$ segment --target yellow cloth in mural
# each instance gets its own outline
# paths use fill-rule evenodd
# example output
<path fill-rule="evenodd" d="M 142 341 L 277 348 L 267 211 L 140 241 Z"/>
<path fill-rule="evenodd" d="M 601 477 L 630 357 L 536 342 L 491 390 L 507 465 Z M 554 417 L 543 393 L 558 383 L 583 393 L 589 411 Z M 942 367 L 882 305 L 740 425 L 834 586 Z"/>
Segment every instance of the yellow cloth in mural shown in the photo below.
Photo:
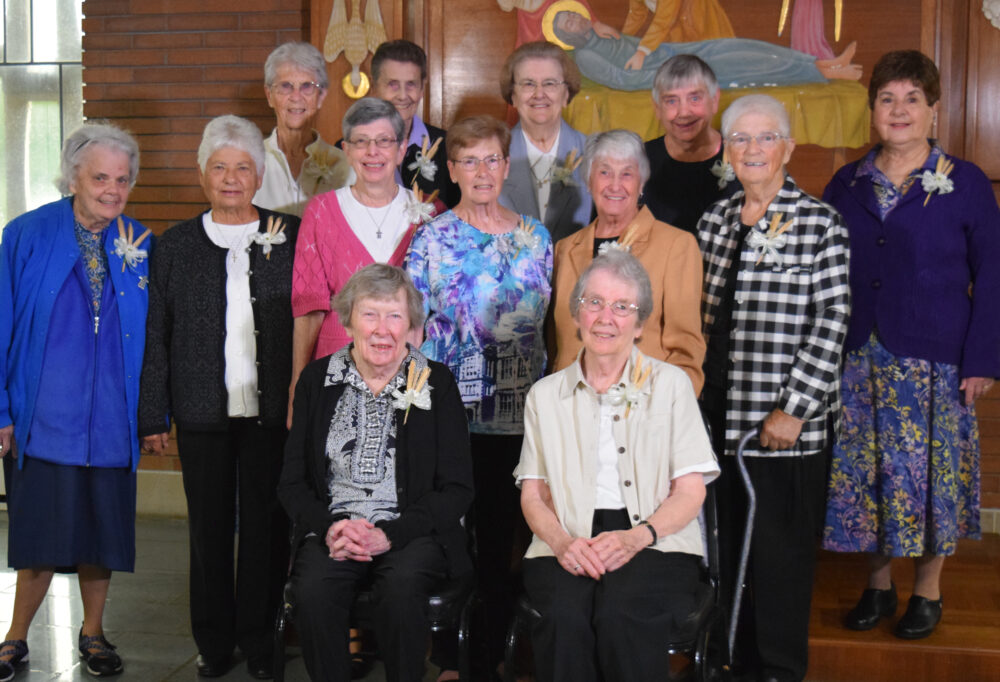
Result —
<path fill-rule="evenodd" d="M 722 113 L 733 100 L 747 94 L 767 94 L 782 102 L 790 114 L 792 134 L 798 144 L 815 144 L 826 148 L 848 147 L 855 148 L 867 145 L 869 141 L 870 121 L 866 88 L 855 81 L 835 80 L 830 82 L 773 87 L 725 89 L 721 91 L 720 110 L 712 125 L 719 127 Z M 568 124 L 585 134 L 619 128 L 632 130 L 647 140 L 663 135 L 664 131 L 655 116 L 649 91 L 623 91 L 613 90 L 585 79 L 581 90 L 562 113 Z"/>
<path fill-rule="evenodd" d="M 731 37 L 735 35 L 727 16 L 717 0 L 629 0 L 629 10 L 621 32 L 642 37 L 640 44 L 651 52 L 663 42 L 677 43 Z M 649 17 L 650 5 L 653 5 L 651 22 L 643 34 L 638 33 Z"/>

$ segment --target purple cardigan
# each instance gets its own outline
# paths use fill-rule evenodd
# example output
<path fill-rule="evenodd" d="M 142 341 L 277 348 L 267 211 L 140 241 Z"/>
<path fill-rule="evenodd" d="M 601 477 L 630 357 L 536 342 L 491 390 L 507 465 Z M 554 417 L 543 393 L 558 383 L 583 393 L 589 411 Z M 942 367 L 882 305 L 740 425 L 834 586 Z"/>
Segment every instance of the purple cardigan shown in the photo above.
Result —
<path fill-rule="evenodd" d="M 850 281 L 853 305 L 845 352 L 862 347 L 876 327 L 884 347 L 898 355 L 957 365 L 961 377 L 1000 377 L 1000 212 L 989 180 L 976 165 L 948 156 L 956 165 L 950 176 L 955 190 L 945 195 L 933 194 L 925 207 L 926 194 L 918 180 L 882 222 L 870 178 L 855 178 L 860 160 L 839 169 L 822 196 L 844 216 L 850 239 Z"/>

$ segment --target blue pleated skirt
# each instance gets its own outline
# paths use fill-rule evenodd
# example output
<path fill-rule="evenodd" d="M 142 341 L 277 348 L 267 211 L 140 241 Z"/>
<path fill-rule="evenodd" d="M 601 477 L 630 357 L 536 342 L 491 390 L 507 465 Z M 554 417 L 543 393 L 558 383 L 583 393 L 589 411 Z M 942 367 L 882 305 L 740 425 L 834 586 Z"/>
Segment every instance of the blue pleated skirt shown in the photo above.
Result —
<path fill-rule="evenodd" d="M 72 571 L 80 564 L 98 565 L 114 571 L 133 571 L 135 562 L 136 474 L 129 468 L 108 468 L 61 465 L 23 455 L 26 459 L 21 470 L 11 458 L 3 458 L 9 519 L 8 548 L 8 565 L 13 569 L 51 567 L 59 571 Z"/>

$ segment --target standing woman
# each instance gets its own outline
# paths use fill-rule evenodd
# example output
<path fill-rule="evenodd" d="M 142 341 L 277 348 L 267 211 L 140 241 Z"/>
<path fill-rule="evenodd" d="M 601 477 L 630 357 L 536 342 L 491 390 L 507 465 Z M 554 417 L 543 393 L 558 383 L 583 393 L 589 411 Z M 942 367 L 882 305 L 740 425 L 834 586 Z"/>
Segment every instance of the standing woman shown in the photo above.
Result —
<path fill-rule="evenodd" d="M 448 166 L 451 177 L 461 188 L 460 204 L 417 230 L 407 258 L 407 269 L 419 291 L 424 295 L 427 317 L 424 342 L 420 349 L 428 358 L 446 364 L 456 376 L 470 423 L 475 489 L 474 513 L 478 552 L 478 575 L 487 606 L 490 665 L 502 661 L 503 641 L 515 593 L 511 565 L 517 529 L 524 526 L 517 491 L 509 477 L 519 459 L 523 437 L 523 406 L 530 385 L 541 376 L 546 360 L 542 329 L 550 295 L 552 247 L 546 228 L 530 216 L 518 215 L 498 203 L 508 169 L 507 154 L 511 136 L 506 125 L 490 116 L 476 116 L 452 126 L 447 137 Z"/>
<path fill-rule="evenodd" d="M 342 187 L 349 178 L 350 168 L 342 151 L 324 141 L 313 127 L 318 113 L 328 92 L 329 81 L 323 56 L 313 45 L 303 42 L 290 42 L 277 47 L 265 61 L 265 92 L 268 103 L 275 112 L 276 126 L 265 141 L 266 159 L 263 181 L 254 198 L 254 204 L 264 208 L 292 214 L 301 217 L 310 198 L 318 194 Z"/>
<path fill-rule="evenodd" d="M 199 178 L 211 209 L 168 229 L 164 234 L 150 276 L 150 307 L 139 416 L 144 448 L 158 454 L 166 447 L 171 417 L 177 425 L 177 440 L 188 507 L 191 558 L 190 595 L 192 630 L 199 652 L 198 674 L 209 678 L 227 672 L 235 645 L 246 655 L 248 673 L 259 680 L 272 676 L 272 625 L 287 567 L 288 540 L 286 519 L 276 494 L 286 433 L 287 393 L 291 369 L 292 316 L 291 311 L 292 262 L 299 219 L 256 207 L 250 202 L 261 181 L 265 155 L 262 137 L 255 124 L 233 115 L 218 116 L 207 124 L 198 150 Z M 234 531 L 238 512 L 239 548 L 234 572 Z"/>
<path fill-rule="evenodd" d="M 86 124 L 72 133 L 63 144 L 59 188 L 66 197 L 25 214 L 6 225 L 0 244 L 0 452 L 3 456 L 9 518 L 8 563 L 18 574 L 10 627 L 0 647 L 0 680 L 10 680 L 28 657 L 27 631 L 56 571 L 78 573 L 84 616 L 77 646 L 90 674 L 104 676 L 122 672 L 122 659 L 104 636 L 102 621 L 112 571 L 133 571 L 135 560 L 136 467 L 140 457 L 136 418 L 145 332 L 150 234 L 141 224 L 122 215 L 139 168 L 139 149 L 131 135 L 109 124 Z"/>
<path fill-rule="evenodd" d="M 988 178 L 974 165 L 946 154 L 931 136 L 941 92 L 938 70 L 930 59 L 916 50 L 889 52 L 874 67 L 868 93 L 874 126 L 882 140 L 863 158 L 839 170 L 823 196 L 843 214 L 850 234 L 853 313 L 848 333 L 842 391 L 844 401 L 843 426 L 834 448 L 824 539 L 825 549 L 870 553 L 868 584 L 857 606 L 846 616 L 846 627 L 865 631 L 896 612 L 898 595 L 890 574 L 892 557 L 913 558 L 916 578 L 907 609 L 893 630 L 899 638 L 914 639 L 929 636 L 942 616 L 940 577 L 945 557 L 955 553 L 958 538 L 979 538 L 979 437 L 973 406 L 1000 375 L 1000 323 L 996 302 L 1000 296 L 1000 213 Z"/>
<path fill-rule="evenodd" d="M 724 574 L 724 600 L 732 590 L 745 520 L 745 497 L 734 455 L 742 432 L 759 427 L 759 437 L 748 443 L 746 465 L 758 499 L 747 576 L 748 597 L 743 606 L 735 656 L 750 674 L 760 679 L 803 680 L 808 665 L 808 628 L 817 532 L 821 524 L 829 422 L 839 414 L 840 360 L 849 314 L 847 233 L 837 212 L 801 190 L 785 171 L 794 149 L 787 112 L 780 102 L 767 95 L 748 95 L 735 100 L 722 116 L 722 131 L 729 157 L 743 190 L 711 206 L 699 222 L 699 237 L 705 264 L 703 316 L 707 345 L 703 407 L 712 429 L 713 441 L 722 452 L 719 486 L 720 552 Z"/>
<path fill-rule="evenodd" d="M 356 101 L 345 114 L 343 121 L 344 147 L 356 177 L 352 185 L 320 195 L 310 203 L 303 218 L 301 234 L 296 247 L 292 302 L 295 319 L 293 367 L 289 392 L 289 426 L 291 422 L 291 401 L 298 376 L 309 361 L 329 355 L 350 343 L 352 337 L 331 311 L 331 299 L 357 270 L 374 262 L 402 266 L 416 226 L 439 210 L 434 205 L 420 204 L 412 191 L 396 184 L 396 169 L 406 152 L 404 121 L 392 103 L 371 96 Z"/>
<path fill-rule="evenodd" d="M 580 90 L 580 73 L 574 61 L 557 45 L 544 41 L 522 44 L 506 60 L 500 76 L 501 93 L 506 102 L 517 109 L 519 120 L 511 132 L 509 175 L 500 197 L 500 204 L 519 214 L 528 215 L 544 223 L 554 243 L 589 224 L 592 210 L 590 195 L 579 171 L 579 165 L 587 138 L 562 120 L 562 110 Z"/>

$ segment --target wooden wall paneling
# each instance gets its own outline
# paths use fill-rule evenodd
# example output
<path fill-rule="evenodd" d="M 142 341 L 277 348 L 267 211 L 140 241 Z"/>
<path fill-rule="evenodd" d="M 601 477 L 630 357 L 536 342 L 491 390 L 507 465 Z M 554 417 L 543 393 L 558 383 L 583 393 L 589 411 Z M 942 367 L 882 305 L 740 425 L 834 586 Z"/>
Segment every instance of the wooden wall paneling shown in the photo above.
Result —
<path fill-rule="evenodd" d="M 995 182 L 1000 181 L 1000 159 L 996 153 L 1000 143 L 1000 44 L 1000 29 L 993 27 L 983 14 L 980 2 L 973 2 L 969 7 L 969 32 L 967 60 L 968 66 L 968 105 L 964 157 L 975 163 Z"/>

